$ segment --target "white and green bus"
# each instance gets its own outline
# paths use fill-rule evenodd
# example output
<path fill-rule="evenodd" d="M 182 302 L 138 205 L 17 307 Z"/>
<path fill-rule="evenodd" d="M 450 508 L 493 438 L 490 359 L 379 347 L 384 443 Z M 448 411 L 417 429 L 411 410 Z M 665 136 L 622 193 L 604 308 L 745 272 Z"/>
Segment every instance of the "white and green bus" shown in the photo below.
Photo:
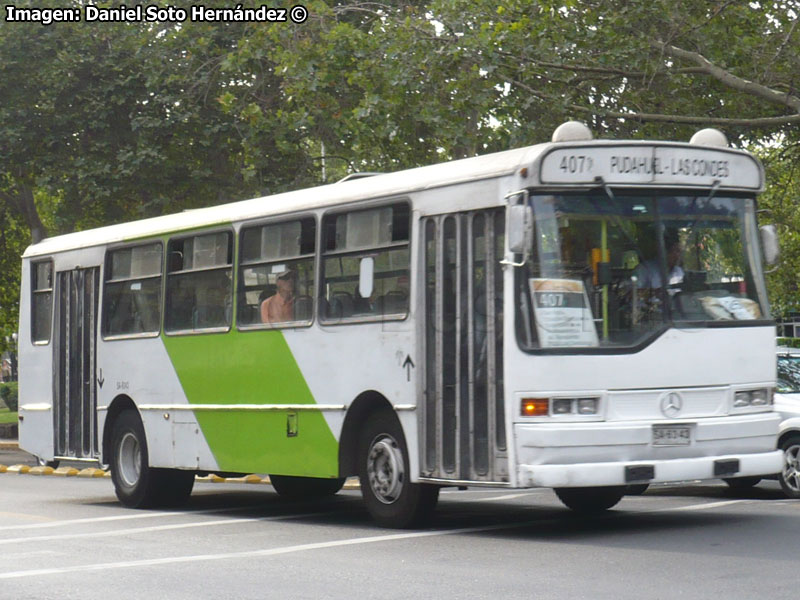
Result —
<path fill-rule="evenodd" d="M 556 130 L 551 143 L 49 238 L 28 248 L 23 257 L 20 333 L 20 445 L 43 461 L 90 460 L 109 465 L 118 499 L 134 508 L 186 501 L 197 473 L 268 473 L 277 493 L 294 498 L 335 494 L 348 476 L 358 476 L 369 513 L 382 525 L 415 526 L 432 512 L 442 486 L 551 487 L 570 509 L 602 511 L 619 502 L 627 486 L 698 479 L 742 478 L 781 471 L 781 454 L 774 449 L 779 417 L 771 410 L 775 376 L 775 328 L 767 302 L 761 256 L 772 253 L 774 240 L 756 225 L 756 196 L 764 187 L 764 171 L 753 155 L 729 148 L 719 132 L 704 129 L 690 143 L 594 140 L 586 127 L 572 121 Z"/>

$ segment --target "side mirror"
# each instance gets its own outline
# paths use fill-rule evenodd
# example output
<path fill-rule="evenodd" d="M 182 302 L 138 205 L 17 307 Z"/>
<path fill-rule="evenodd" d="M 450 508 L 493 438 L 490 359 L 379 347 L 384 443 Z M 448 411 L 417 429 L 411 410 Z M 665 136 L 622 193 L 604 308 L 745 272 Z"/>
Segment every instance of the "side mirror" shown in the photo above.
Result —
<path fill-rule="evenodd" d="M 764 225 L 760 227 L 760 232 L 762 247 L 764 254 L 764 259 L 767 264 L 772 265 L 776 264 L 778 260 L 780 252 L 779 247 L 777 231 L 774 225 Z"/>
<path fill-rule="evenodd" d="M 531 208 L 526 204 L 508 206 L 508 217 L 507 232 L 509 243 L 509 249 L 512 253 L 527 255 L 530 251 L 533 238 L 533 216 Z"/>
<path fill-rule="evenodd" d="M 372 295 L 374 284 L 374 258 L 370 257 L 365 257 L 361 259 L 359 266 L 359 286 L 358 284 L 359 295 L 363 298 L 368 298 Z"/>

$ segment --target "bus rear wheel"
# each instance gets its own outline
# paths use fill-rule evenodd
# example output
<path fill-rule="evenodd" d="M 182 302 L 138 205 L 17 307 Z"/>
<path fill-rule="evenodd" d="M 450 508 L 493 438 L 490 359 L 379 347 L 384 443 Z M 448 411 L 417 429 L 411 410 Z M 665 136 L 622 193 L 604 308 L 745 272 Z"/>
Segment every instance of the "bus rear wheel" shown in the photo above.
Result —
<path fill-rule="evenodd" d="M 394 528 L 410 528 L 424 524 L 431 515 L 438 500 L 439 486 L 410 482 L 409 460 L 405 439 L 399 422 L 392 412 L 382 411 L 372 414 L 363 426 L 358 449 L 358 470 L 363 498 L 371 516 L 379 525 Z"/>
<path fill-rule="evenodd" d="M 174 506 L 183 503 L 191 493 L 194 482 L 194 472 L 171 469 L 159 469 L 150 467 L 145 432 L 139 415 L 134 410 L 124 410 L 119 416 L 113 425 L 111 437 L 111 473 L 116 495 L 123 505 L 133 508 L 147 508 L 160 505 Z"/>
<path fill-rule="evenodd" d="M 605 486 L 603 487 L 561 488 L 556 488 L 554 491 L 563 504 L 574 511 L 583 514 L 592 514 L 602 512 L 615 506 L 625 494 L 626 490 L 626 486 Z"/>
<path fill-rule="evenodd" d="M 270 475 L 270 483 L 278 494 L 282 497 L 293 499 L 316 498 L 321 498 L 333 496 L 344 486 L 345 478 L 328 479 L 279 475 Z"/>

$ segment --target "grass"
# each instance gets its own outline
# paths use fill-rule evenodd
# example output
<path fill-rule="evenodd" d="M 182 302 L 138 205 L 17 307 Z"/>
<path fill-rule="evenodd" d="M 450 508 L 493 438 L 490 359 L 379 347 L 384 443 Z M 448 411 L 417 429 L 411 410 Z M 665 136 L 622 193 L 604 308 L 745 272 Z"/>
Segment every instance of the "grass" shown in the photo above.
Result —
<path fill-rule="evenodd" d="M 16 423 L 18 419 L 18 413 L 15 411 L 9 411 L 9 409 L 5 407 L 0 407 L 0 424 L 11 423 Z"/>

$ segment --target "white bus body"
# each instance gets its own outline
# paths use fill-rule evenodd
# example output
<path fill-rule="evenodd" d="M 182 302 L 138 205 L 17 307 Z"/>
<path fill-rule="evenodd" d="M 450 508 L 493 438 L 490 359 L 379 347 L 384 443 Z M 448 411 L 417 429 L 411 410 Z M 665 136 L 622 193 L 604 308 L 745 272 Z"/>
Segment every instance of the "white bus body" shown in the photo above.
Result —
<path fill-rule="evenodd" d="M 336 493 L 345 477 L 359 474 L 367 507 L 380 524 L 410 527 L 430 513 L 441 485 L 552 486 L 567 505 L 578 510 L 604 510 L 619 501 L 625 485 L 778 473 L 782 455 L 773 448 L 780 418 L 771 410 L 775 371 L 774 324 L 768 314 L 755 217 L 755 196 L 763 187 L 763 168 L 750 154 L 725 148 L 665 142 L 578 141 L 553 143 L 50 238 L 28 248 L 23 258 L 20 327 L 20 445 L 43 460 L 97 460 L 111 467 L 117 494 L 129 506 L 145 506 L 184 500 L 197 472 L 269 473 L 278 492 L 291 496 Z M 294 291 L 288 321 L 264 324 L 264 294 L 276 293 L 288 278 Z M 642 287 L 648 262 L 665 278 L 680 271 L 682 284 Z M 680 264 L 670 263 L 672 233 Z"/>

